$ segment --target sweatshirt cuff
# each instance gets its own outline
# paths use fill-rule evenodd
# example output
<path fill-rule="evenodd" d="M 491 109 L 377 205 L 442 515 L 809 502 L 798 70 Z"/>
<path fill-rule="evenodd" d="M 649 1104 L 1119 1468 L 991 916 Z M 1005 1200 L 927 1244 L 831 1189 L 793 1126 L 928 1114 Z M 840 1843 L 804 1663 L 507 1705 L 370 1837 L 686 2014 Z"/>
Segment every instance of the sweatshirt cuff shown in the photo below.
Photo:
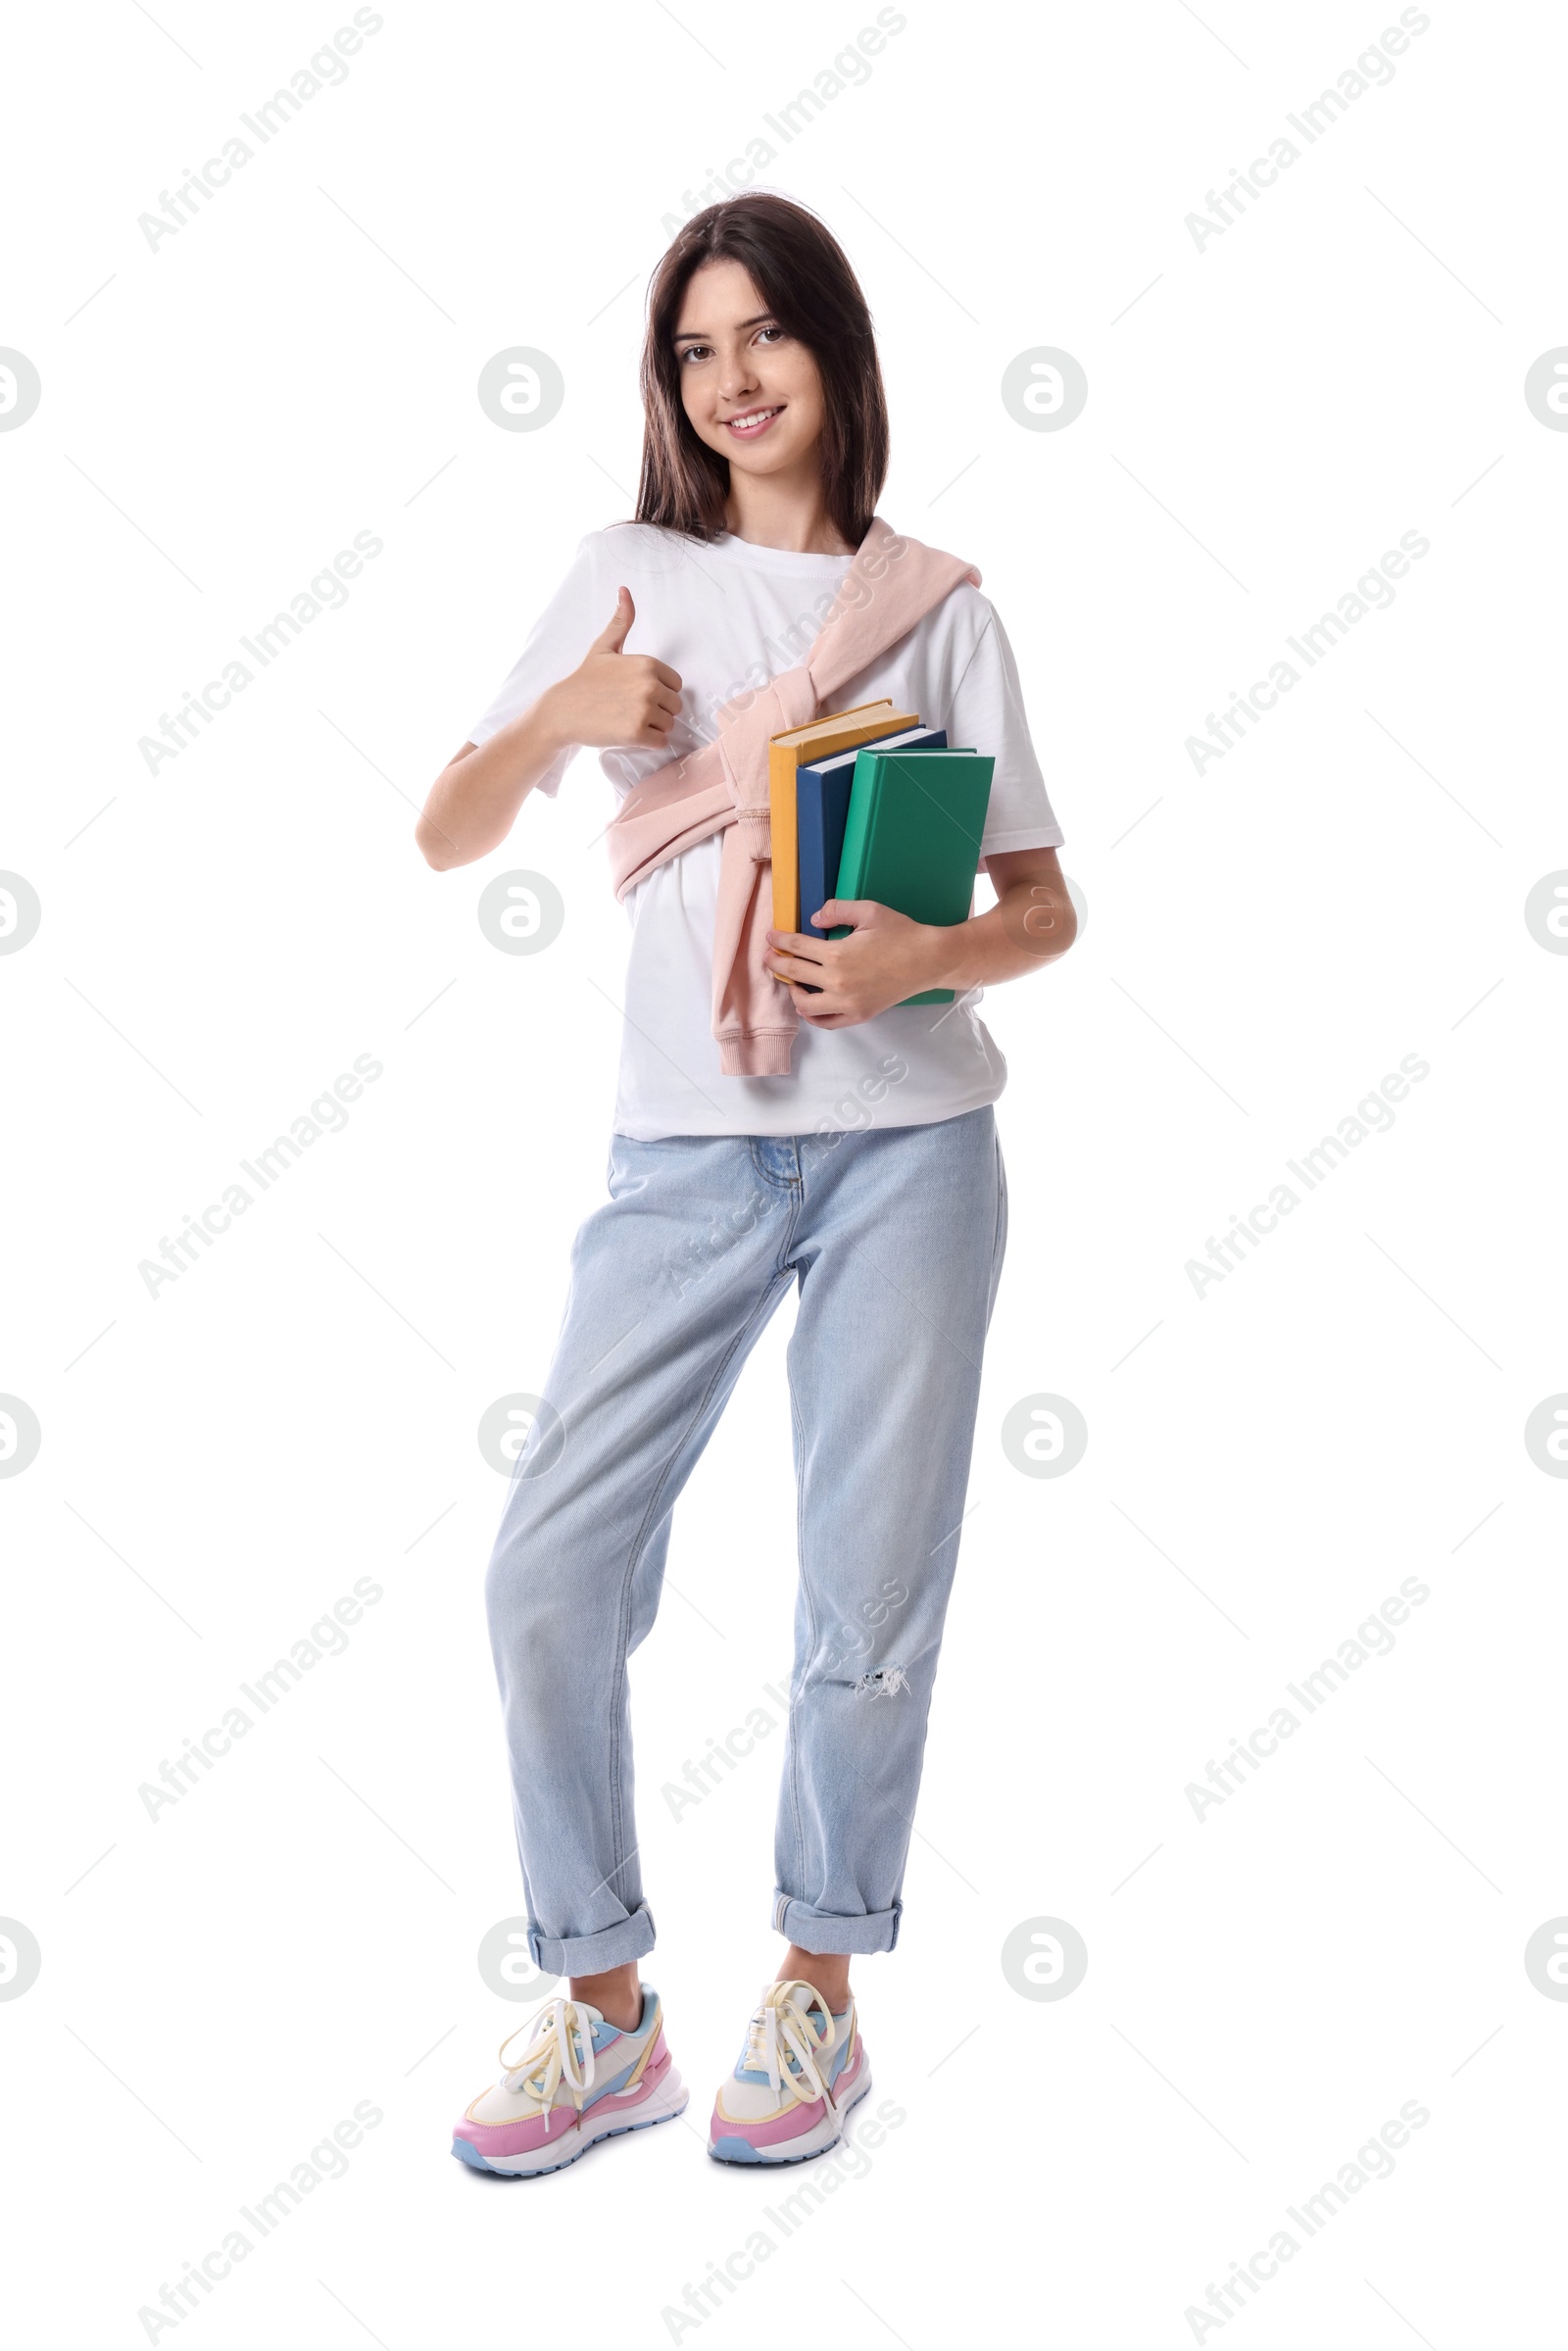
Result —
<path fill-rule="evenodd" d="M 758 1077 L 790 1076 L 792 1050 L 797 1031 L 793 1028 L 738 1033 L 718 1037 L 720 1074 L 727 1077 Z"/>

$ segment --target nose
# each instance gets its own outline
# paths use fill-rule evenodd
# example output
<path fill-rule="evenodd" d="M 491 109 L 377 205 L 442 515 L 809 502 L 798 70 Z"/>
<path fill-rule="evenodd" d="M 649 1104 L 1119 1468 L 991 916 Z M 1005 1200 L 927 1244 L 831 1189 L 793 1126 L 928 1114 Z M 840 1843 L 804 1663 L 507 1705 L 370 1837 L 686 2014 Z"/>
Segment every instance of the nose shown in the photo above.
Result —
<path fill-rule="evenodd" d="M 718 386 L 720 398 L 728 407 L 759 389 L 759 380 L 754 356 L 749 346 L 744 344 L 724 354 L 721 363 Z"/>

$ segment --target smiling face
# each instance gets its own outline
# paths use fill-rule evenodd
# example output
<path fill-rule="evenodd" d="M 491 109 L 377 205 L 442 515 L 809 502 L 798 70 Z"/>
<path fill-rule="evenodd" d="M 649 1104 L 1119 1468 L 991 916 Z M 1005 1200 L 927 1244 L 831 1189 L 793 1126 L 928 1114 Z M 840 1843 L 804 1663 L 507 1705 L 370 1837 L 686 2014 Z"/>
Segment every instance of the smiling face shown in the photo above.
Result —
<path fill-rule="evenodd" d="M 736 471 L 759 477 L 791 473 L 813 464 L 825 417 L 823 387 L 812 352 L 778 324 L 743 265 L 724 259 L 704 264 L 690 278 L 678 315 L 674 347 L 685 414 L 700 440 L 725 458 Z"/>

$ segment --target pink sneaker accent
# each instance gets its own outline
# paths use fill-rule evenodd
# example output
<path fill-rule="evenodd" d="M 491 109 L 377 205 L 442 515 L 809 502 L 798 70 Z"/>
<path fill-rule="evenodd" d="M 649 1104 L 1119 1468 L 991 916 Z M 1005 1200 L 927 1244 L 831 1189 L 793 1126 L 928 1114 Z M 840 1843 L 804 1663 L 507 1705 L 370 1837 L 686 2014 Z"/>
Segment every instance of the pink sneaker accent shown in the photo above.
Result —
<path fill-rule="evenodd" d="M 813 2132 L 823 2124 L 828 2112 L 826 2101 L 819 2099 L 808 2104 L 797 2105 L 768 2122 L 753 2122 L 721 2117 L 715 2107 L 713 2135 L 736 2135 L 757 2148 L 770 2148 Z M 840 2105 L 850 2102 L 866 2062 L 863 2042 L 858 2043 L 834 2091 Z"/>

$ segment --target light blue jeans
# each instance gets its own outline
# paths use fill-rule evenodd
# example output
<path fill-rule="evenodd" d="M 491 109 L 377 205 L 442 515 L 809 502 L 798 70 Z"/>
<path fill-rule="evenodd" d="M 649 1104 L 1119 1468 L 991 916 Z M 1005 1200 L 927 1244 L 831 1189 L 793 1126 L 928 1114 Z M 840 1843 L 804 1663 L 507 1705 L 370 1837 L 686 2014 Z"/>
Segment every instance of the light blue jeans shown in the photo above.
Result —
<path fill-rule="evenodd" d="M 656 1940 L 643 1891 L 634 1820 L 626 1664 L 658 1610 L 674 1503 L 720 1416 L 749 1350 L 793 1281 L 801 1302 L 788 1353 L 798 1492 L 799 1582 L 790 1708 L 775 1842 L 774 1927 L 809 1952 L 863 1953 L 893 1948 L 944 1618 L 959 1545 L 984 1344 L 1005 1242 L 1006 1187 L 990 1106 L 933 1124 L 800 1136 L 612 1140 L 608 1202 L 586 1220 L 573 1247 L 568 1303 L 541 1409 L 517 1461 L 487 1577 L 489 1623 L 503 1705 L 534 1961 L 551 1974 L 583 1976 L 641 1958 Z M 736 1572 L 772 1531 L 747 1522 L 743 1502 L 733 1531 Z"/>

